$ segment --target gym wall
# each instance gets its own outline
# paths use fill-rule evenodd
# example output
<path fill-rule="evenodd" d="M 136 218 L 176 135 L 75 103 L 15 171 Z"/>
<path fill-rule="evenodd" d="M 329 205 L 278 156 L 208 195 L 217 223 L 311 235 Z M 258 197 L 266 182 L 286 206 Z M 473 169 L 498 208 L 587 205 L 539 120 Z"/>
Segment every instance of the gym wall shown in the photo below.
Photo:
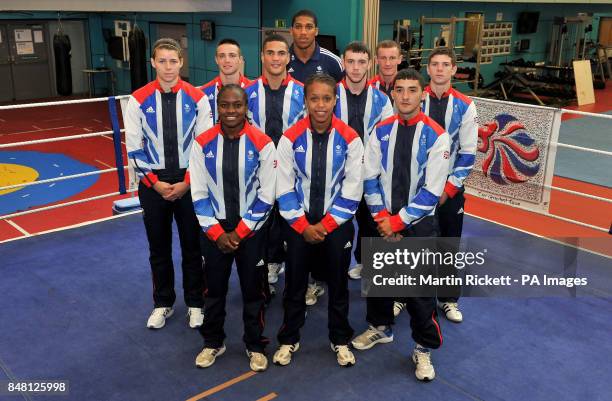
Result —
<path fill-rule="evenodd" d="M 521 58 L 527 61 L 541 61 L 546 60 L 548 52 L 548 43 L 554 17 L 565 16 L 576 16 L 578 12 L 594 13 L 592 38 L 597 40 L 598 25 L 600 16 L 612 15 L 611 5 L 597 4 L 539 4 L 464 2 L 416 1 L 380 0 L 380 11 L 379 40 L 392 39 L 393 31 L 393 21 L 399 19 L 410 19 L 412 26 L 418 27 L 418 20 L 422 15 L 429 17 L 447 18 L 453 16 L 464 17 L 466 12 L 484 12 L 485 22 L 495 22 L 497 13 L 503 13 L 503 22 L 514 22 L 512 38 L 512 48 L 510 56 L 498 56 L 493 58 L 493 63 L 481 65 L 481 73 L 485 81 L 485 85 L 493 81 L 495 72 L 499 70 L 499 63 Z M 516 30 L 516 22 L 521 11 L 540 11 L 537 33 L 517 35 Z M 439 35 L 439 25 L 428 25 L 424 32 L 425 36 L 424 47 L 430 47 L 432 38 Z M 530 39 L 530 49 L 525 52 L 517 52 L 514 48 L 514 42 L 523 39 Z M 463 24 L 458 24 L 457 43 L 463 40 Z M 461 66 L 474 66 L 466 63 Z"/>

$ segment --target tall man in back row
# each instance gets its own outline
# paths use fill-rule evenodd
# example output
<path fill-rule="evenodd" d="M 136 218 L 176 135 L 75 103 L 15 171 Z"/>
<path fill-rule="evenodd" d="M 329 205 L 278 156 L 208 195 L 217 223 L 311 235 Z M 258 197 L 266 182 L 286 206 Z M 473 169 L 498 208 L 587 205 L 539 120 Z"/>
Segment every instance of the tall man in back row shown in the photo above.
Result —
<path fill-rule="evenodd" d="M 291 34 L 293 39 L 293 43 L 290 49 L 290 61 L 288 67 L 288 72 L 296 79 L 301 82 L 305 82 L 311 75 L 325 73 L 331 75 L 338 83 L 343 77 L 343 68 L 340 58 L 333 53 L 328 49 L 320 47 L 316 41 L 316 37 L 319 32 L 316 15 L 311 10 L 300 10 L 292 18 Z"/>

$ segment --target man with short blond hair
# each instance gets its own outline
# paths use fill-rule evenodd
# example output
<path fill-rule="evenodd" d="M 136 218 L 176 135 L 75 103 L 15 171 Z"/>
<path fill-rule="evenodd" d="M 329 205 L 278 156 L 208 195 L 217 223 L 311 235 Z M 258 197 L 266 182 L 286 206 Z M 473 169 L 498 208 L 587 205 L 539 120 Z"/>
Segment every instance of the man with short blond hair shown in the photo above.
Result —
<path fill-rule="evenodd" d="M 393 84 L 400 65 L 402 61 L 402 56 L 401 49 L 398 43 L 392 40 L 386 40 L 379 42 L 376 48 L 376 63 L 378 66 L 378 74 L 369 83 L 384 92 L 393 101 L 391 94 L 393 88 Z"/>

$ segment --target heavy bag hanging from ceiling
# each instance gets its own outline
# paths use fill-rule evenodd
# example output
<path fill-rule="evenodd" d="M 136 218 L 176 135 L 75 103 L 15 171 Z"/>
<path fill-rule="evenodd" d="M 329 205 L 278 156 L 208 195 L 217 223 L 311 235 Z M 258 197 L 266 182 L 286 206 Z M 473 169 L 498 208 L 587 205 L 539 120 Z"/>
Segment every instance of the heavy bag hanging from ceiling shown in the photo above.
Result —
<path fill-rule="evenodd" d="M 147 73 L 146 46 L 146 39 L 144 33 L 135 23 L 133 28 L 130 32 L 128 39 L 129 44 L 130 64 L 131 87 L 133 92 L 134 91 L 148 83 Z"/>
<path fill-rule="evenodd" d="M 54 36 L 53 41 L 53 45 L 55 58 L 56 86 L 58 94 L 64 96 L 72 95 L 72 84 L 71 61 L 71 47 L 70 38 L 59 30 Z"/>

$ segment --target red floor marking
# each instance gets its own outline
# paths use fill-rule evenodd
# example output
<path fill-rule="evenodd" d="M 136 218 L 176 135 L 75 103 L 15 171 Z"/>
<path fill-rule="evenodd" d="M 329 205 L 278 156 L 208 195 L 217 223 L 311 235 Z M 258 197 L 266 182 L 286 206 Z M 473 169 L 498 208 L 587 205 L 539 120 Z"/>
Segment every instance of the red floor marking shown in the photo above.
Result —
<path fill-rule="evenodd" d="M 24 235 L 14 227 L 4 220 L 0 220 L 0 241 L 21 237 L 25 236 Z"/>

